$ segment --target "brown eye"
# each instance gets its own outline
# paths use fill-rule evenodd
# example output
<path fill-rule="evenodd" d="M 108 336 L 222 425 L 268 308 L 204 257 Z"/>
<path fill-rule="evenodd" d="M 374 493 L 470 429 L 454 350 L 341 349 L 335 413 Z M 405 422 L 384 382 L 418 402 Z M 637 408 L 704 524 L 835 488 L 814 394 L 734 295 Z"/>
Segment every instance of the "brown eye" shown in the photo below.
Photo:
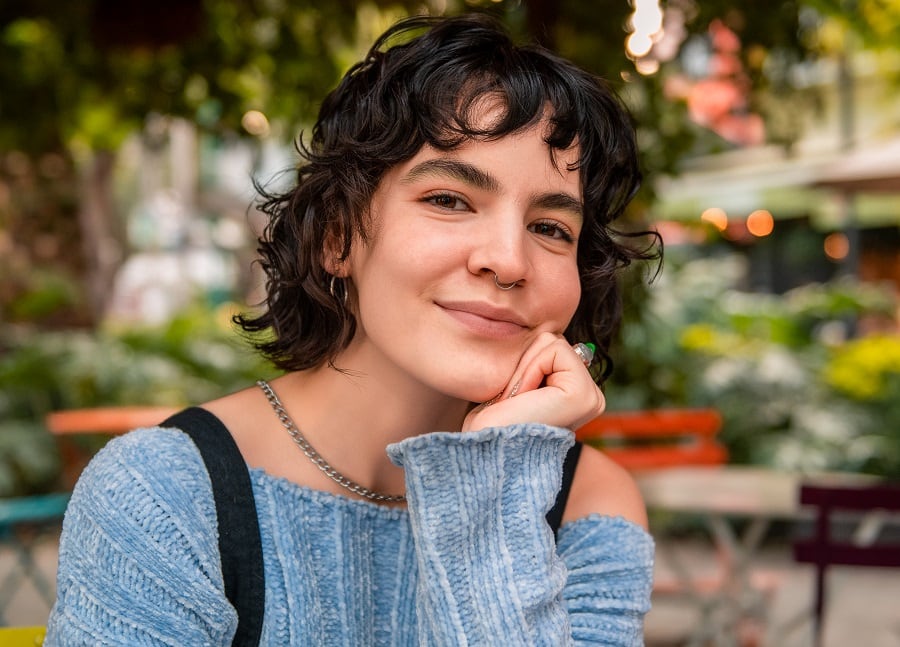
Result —
<path fill-rule="evenodd" d="M 470 207 L 460 198 L 451 194 L 438 194 L 427 197 L 425 201 L 443 209 L 459 211 L 457 210 L 466 210 Z"/>
<path fill-rule="evenodd" d="M 570 233 L 560 225 L 558 223 L 546 221 L 540 221 L 529 226 L 529 230 L 538 235 L 561 240 L 571 243 L 573 239 Z"/>

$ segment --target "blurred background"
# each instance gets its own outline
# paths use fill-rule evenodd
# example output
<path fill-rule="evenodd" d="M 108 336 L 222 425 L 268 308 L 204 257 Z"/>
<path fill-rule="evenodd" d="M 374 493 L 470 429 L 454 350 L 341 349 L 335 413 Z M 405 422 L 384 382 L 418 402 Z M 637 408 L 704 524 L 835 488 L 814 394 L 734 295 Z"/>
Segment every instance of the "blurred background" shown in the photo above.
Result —
<path fill-rule="evenodd" d="M 653 268 L 633 268 L 625 279 L 626 320 L 614 351 L 616 371 L 606 388 L 610 410 L 703 407 L 718 409 L 729 462 L 799 472 L 830 470 L 900 476 L 900 43 L 900 4 L 890 0 L 496 0 L 357 1 L 261 0 L 4 0 L 0 6 L 0 498 L 64 491 L 98 442 L 85 441 L 73 460 L 43 423 L 49 411 L 103 405 L 183 405 L 208 399 L 274 374 L 272 368 L 255 357 L 230 326 L 230 316 L 259 302 L 261 277 L 252 263 L 261 218 L 254 208 L 254 180 L 272 187 L 290 179 L 296 138 L 313 124 L 319 101 L 380 32 L 404 14 L 485 11 L 502 19 L 519 38 L 538 41 L 607 79 L 630 107 L 637 125 L 646 181 L 628 214 L 628 228 L 656 227 L 667 243 L 664 269 L 648 287 Z"/>

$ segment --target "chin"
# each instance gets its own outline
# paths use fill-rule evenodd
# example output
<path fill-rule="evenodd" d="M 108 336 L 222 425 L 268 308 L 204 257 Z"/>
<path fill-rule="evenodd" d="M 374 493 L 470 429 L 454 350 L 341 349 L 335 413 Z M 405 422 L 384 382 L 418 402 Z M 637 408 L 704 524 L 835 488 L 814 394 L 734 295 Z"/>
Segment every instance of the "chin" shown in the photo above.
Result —
<path fill-rule="evenodd" d="M 476 403 L 481 403 L 492 399 L 504 390 L 509 380 L 509 374 L 497 375 L 488 375 L 483 371 L 473 371 L 470 376 L 460 376 L 451 384 L 446 385 L 442 390 L 447 394 L 458 399 Z"/>

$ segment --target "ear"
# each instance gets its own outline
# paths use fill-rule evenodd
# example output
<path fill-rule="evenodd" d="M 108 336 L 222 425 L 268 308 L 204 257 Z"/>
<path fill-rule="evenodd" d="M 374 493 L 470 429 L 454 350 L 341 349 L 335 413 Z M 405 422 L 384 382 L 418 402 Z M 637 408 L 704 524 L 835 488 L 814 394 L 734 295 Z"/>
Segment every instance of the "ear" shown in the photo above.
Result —
<path fill-rule="evenodd" d="M 322 267 L 327 273 L 340 278 L 346 278 L 349 274 L 349 256 L 346 258 L 342 258 L 343 250 L 343 238 L 341 234 L 332 230 L 327 233 L 324 242 L 321 261 Z"/>

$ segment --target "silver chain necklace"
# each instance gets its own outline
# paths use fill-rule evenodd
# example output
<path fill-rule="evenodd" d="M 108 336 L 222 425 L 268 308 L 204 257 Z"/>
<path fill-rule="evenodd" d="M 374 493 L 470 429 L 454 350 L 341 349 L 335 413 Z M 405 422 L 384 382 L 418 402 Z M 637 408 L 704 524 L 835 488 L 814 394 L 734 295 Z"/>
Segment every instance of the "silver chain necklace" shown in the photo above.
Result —
<path fill-rule="evenodd" d="M 342 487 L 367 499 L 378 502 L 398 503 L 407 501 L 405 496 L 385 494 L 373 491 L 347 478 L 331 466 L 311 445 L 305 438 L 291 418 L 272 388 L 265 380 L 258 380 L 257 384 L 264 393 L 280 421 L 295 443 L 314 465 L 330 478 Z"/>

